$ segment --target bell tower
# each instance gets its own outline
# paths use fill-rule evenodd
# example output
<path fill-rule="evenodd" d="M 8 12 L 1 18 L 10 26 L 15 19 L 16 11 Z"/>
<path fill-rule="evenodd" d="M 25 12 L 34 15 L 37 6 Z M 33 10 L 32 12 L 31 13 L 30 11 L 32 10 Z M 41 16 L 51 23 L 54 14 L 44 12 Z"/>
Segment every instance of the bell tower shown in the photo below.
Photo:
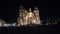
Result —
<path fill-rule="evenodd" d="M 35 7 L 34 11 L 33 11 L 35 15 L 36 20 L 36 24 L 40 24 L 41 23 L 40 18 L 38 7 Z"/>

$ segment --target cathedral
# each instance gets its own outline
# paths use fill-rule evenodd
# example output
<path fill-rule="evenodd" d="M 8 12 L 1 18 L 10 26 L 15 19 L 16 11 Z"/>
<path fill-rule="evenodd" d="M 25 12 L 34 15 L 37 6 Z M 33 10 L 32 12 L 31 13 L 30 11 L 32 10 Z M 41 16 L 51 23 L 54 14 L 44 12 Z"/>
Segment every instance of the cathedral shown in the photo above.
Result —
<path fill-rule="evenodd" d="M 34 25 L 40 25 L 41 24 L 41 20 L 40 19 L 38 7 L 34 7 L 36 8 L 32 11 L 32 9 L 30 7 L 29 10 L 27 10 L 22 6 L 20 6 L 19 13 L 19 17 L 17 18 L 18 26 L 24 26 L 36 24 Z"/>

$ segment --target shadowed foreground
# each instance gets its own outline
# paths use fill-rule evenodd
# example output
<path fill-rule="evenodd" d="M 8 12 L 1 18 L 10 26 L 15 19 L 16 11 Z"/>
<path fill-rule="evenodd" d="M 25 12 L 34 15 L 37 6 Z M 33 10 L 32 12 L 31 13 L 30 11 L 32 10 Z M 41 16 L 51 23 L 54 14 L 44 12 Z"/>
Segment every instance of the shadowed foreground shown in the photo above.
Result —
<path fill-rule="evenodd" d="M 60 26 L 60 25 L 48 25 L 49 26 L 43 25 L 44 26 L 37 25 L 39 26 L 34 26 L 30 27 L 28 26 L 24 27 L 26 26 L 18 27 L 4 27 L 0 28 L 0 33 L 4 33 L 2 32 L 7 33 L 22 33 L 27 34 L 25 33 L 30 34 L 32 33 L 34 34 L 38 33 L 36 34 L 40 33 L 44 34 L 45 32 L 45 34 L 54 33 L 58 33 L 60 30 L 59 26 Z"/>

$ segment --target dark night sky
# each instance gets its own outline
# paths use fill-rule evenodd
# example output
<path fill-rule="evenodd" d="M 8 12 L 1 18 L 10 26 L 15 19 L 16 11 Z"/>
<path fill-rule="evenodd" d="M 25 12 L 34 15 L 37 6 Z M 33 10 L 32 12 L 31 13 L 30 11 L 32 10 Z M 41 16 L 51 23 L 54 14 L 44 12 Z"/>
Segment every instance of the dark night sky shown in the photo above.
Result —
<path fill-rule="evenodd" d="M 35 1 L 31 0 L 23 0 L 21 3 L 21 0 L 14 0 L 16 1 L 9 0 L 5 1 L 7 0 L 2 1 L 4 0 L 0 1 L 1 2 L 0 7 L 0 18 L 4 19 L 6 22 L 12 22 L 16 21 L 16 20 L 18 16 L 19 7 L 22 2 L 22 6 L 23 4 L 24 6 L 28 11 L 28 8 L 32 7 L 30 8 L 34 9 L 34 6 L 38 6 L 40 11 L 41 19 L 47 19 L 45 18 L 50 17 L 57 18 L 57 15 L 59 18 L 59 14 L 60 13 L 56 12 L 56 2 L 50 2 L 42 0 L 33 0 Z"/>

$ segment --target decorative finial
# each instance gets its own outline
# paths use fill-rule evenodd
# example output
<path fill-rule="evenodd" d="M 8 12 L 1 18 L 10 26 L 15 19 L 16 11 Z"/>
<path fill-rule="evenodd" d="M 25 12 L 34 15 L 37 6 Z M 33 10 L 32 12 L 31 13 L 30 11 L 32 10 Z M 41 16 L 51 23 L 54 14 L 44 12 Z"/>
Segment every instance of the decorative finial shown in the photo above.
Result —
<path fill-rule="evenodd" d="M 29 8 L 29 12 L 33 11 L 31 10 L 33 9 Z"/>
<path fill-rule="evenodd" d="M 29 11 L 25 10 L 25 14 L 26 13 Z"/>

